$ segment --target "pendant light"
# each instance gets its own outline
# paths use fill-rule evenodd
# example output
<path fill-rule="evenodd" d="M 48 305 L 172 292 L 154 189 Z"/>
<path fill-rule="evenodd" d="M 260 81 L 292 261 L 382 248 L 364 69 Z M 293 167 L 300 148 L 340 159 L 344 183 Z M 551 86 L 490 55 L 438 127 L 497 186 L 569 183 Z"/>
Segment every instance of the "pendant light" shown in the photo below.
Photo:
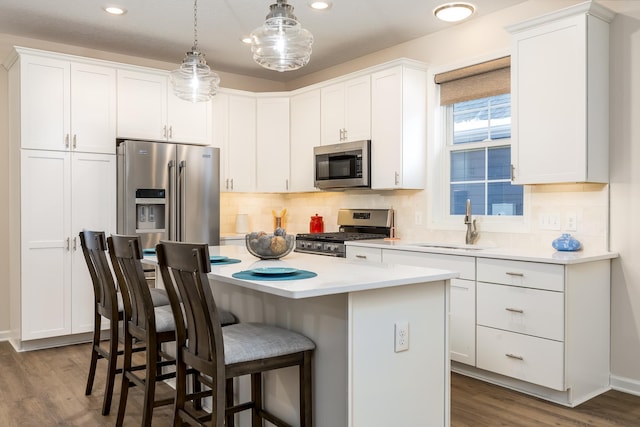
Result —
<path fill-rule="evenodd" d="M 250 36 L 254 61 L 263 67 L 281 72 L 295 70 L 305 66 L 309 61 L 312 50 L 313 36 L 308 30 L 302 28 L 293 12 L 293 7 L 284 0 L 277 0 L 277 3 L 270 5 L 270 11 L 264 24 L 252 32 Z"/>
<path fill-rule="evenodd" d="M 206 102 L 217 93 L 219 85 L 220 79 L 218 75 L 210 69 L 205 60 L 204 55 L 198 50 L 197 41 L 197 0 L 194 0 L 194 43 L 191 51 L 187 52 L 179 69 L 172 71 L 170 75 L 170 80 L 172 84 L 174 93 L 178 98 L 193 102 Z"/>

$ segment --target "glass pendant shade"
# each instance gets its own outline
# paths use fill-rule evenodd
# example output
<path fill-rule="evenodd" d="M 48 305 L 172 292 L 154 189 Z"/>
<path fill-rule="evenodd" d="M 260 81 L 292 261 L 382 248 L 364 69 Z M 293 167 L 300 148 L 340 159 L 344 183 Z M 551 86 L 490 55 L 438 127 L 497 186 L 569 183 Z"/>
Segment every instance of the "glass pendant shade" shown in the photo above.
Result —
<path fill-rule="evenodd" d="M 270 12 L 267 16 L 264 24 L 252 32 L 250 36 L 254 61 L 263 67 L 281 72 L 295 70 L 304 66 L 309 62 L 312 50 L 313 38 L 312 34 L 301 26 L 293 14 L 293 7 L 284 0 L 277 0 L 277 3 L 270 6 Z"/>
<path fill-rule="evenodd" d="M 218 75 L 210 69 L 205 60 L 204 55 L 198 50 L 197 43 L 197 0 L 194 0 L 194 43 L 191 51 L 187 52 L 179 69 L 174 70 L 170 74 L 170 79 L 173 89 L 174 94 L 181 99 L 193 102 L 205 102 L 211 99 L 217 92 L 219 87 L 220 79 Z"/>
<path fill-rule="evenodd" d="M 179 69 L 172 71 L 170 77 L 174 93 L 178 97 L 185 100 L 193 102 L 206 102 L 217 93 L 219 87 L 220 79 L 218 75 L 210 69 L 205 60 L 204 55 L 195 49 L 187 53 Z"/>

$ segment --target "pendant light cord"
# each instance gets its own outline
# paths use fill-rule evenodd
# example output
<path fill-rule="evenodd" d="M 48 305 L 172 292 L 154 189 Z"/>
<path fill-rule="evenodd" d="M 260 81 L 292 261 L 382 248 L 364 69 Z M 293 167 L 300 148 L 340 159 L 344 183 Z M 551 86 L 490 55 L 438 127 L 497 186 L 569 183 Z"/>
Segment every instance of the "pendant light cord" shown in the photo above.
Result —
<path fill-rule="evenodd" d="M 197 46 L 198 42 L 197 25 L 197 0 L 194 0 L 194 38 L 193 51 L 198 51 Z"/>

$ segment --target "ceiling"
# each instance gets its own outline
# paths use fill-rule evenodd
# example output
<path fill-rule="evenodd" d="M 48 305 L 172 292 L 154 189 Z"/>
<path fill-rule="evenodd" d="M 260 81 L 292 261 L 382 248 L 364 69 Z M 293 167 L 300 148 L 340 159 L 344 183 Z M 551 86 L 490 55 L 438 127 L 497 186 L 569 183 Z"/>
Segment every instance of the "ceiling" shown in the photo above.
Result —
<path fill-rule="evenodd" d="M 308 7 L 307 0 L 289 0 L 300 23 L 314 35 L 313 51 L 310 63 L 301 69 L 282 73 L 264 69 L 253 62 L 250 47 L 239 40 L 262 24 L 273 0 L 198 0 L 198 47 L 205 55 L 210 66 L 215 70 L 281 81 L 287 81 L 413 39 L 456 25 L 439 21 L 433 15 L 433 9 L 448 0 L 333 0 L 333 7 L 324 11 L 316 11 Z M 0 31 L 9 34 L 164 61 L 179 64 L 193 44 L 193 0 L 1 0 L 0 5 Z M 525 0 L 472 0 L 477 9 L 473 19 L 519 3 Z M 123 16 L 110 15 L 101 10 L 104 5 L 118 5 L 128 10 Z"/>

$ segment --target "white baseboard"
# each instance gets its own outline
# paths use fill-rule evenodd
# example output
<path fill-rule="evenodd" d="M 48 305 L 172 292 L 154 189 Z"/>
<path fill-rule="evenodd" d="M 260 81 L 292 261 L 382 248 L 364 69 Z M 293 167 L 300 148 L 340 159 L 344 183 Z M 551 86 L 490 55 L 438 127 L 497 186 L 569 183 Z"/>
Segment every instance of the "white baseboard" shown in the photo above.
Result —
<path fill-rule="evenodd" d="M 640 396 L 640 382 L 639 380 L 622 377 L 614 375 L 610 375 L 610 384 L 612 389 L 623 392 L 635 395 Z"/>
<path fill-rule="evenodd" d="M 8 330 L 4 331 L 0 331 L 0 341 L 8 341 L 10 338 L 10 331 Z"/>

